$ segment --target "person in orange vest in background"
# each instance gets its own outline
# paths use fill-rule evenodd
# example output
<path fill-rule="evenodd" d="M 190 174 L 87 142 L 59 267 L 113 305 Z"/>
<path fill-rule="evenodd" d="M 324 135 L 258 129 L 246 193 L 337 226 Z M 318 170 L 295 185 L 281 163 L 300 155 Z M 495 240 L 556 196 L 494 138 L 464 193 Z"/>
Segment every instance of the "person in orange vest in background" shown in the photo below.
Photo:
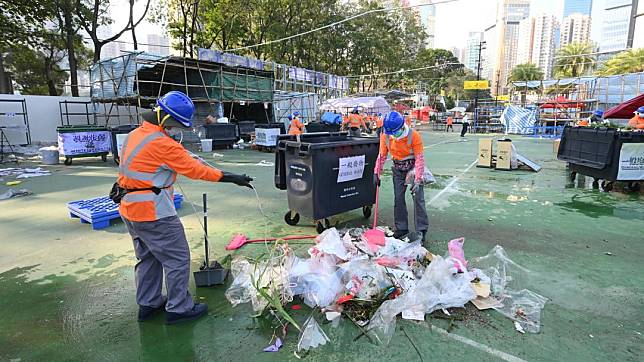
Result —
<path fill-rule="evenodd" d="M 406 125 L 410 127 L 412 126 L 412 119 L 410 115 L 409 116 L 409 112 L 405 112 L 404 118 L 405 122 Z"/>
<path fill-rule="evenodd" d="M 139 306 L 138 320 L 142 322 L 152 318 L 154 314 L 165 309 L 167 325 L 193 320 L 205 315 L 208 309 L 206 303 L 195 303 L 188 290 L 190 273 L 190 251 L 183 227 L 173 204 L 173 186 L 178 174 L 194 179 L 215 182 L 227 182 L 251 188 L 252 177 L 224 172 L 201 163 L 192 157 L 184 147 L 169 136 L 184 128 L 190 128 L 195 110 L 192 100 L 182 92 L 172 91 L 157 99 L 155 111 L 143 112 L 141 125 L 127 136 L 123 145 L 118 179 L 110 193 L 111 199 L 119 204 L 119 212 L 133 240 L 135 254 L 138 261 L 135 267 L 136 299 Z M 162 296 L 164 273 L 167 293 L 167 298 Z"/>
<path fill-rule="evenodd" d="M 453 118 L 451 115 L 447 117 L 446 125 L 446 132 L 447 132 L 451 129 L 452 132 L 454 132 L 453 127 Z"/>
<path fill-rule="evenodd" d="M 644 131 L 644 106 L 640 106 L 634 113 L 636 114 L 629 120 L 628 125 L 635 130 Z"/>
<path fill-rule="evenodd" d="M 361 129 L 367 130 L 367 127 L 363 118 L 359 113 L 357 106 L 353 111 L 343 122 L 341 129 L 344 130 L 348 127 L 350 131 L 351 136 L 358 137 L 361 135 Z"/>
<path fill-rule="evenodd" d="M 378 113 L 377 118 L 376 116 L 375 126 L 376 132 L 378 137 L 380 137 L 381 132 L 383 125 L 383 117 L 382 113 Z"/>
<path fill-rule="evenodd" d="M 303 123 L 299 120 L 299 111 L 298 113 L 297 111 L 287 117 L 291 121 L 288 134 L 291 135 L 297 135 L 301 134 L 305 132 L 305 127 Z"/>
<path fill-rule="evenodd" d="M 416 231 L 422 233 L 424 241 L 430 224 L 429 223 L 424 199 L 423 180 L 425 166 L 423 141 L 419 133 L 405 124 L 403 116 L 398 112 L 393 111 L 385 116 L 383 124 L 384 133 L 380 137 L 379 153 L 374 170 L 375 182 L 380 186 L 380 177 L 388 154 L 391 154 L 393 162 L 392 173 L 394 189 L 394 208 L 395 238 L 400 238 L 409 233 L 408 220 L 408 214 L 405 199 L 405 194 L 407 189 L 406 180 L 407 175 L 413 168 L 415 175 L 411 191 L 413 197 L 415 212 L 414 211 Z"/>

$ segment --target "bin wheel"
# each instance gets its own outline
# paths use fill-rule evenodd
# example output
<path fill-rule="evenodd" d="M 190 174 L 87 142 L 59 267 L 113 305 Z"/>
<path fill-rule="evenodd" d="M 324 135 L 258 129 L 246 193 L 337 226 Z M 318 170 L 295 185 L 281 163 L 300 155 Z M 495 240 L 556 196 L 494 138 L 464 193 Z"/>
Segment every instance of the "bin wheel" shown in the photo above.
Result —
<path fill-rule="evenodd" d="M 362 209 L 363 215 L 365 219 L 369 219 L 371 217 L 372 213 L 372 206 L 364 206 Z"/>
<path fill-rule="evenodd" d="M 574 171 L 570 173 L 570 181 L 573 182 L 575 181 L 577 174 L 578 173 Z"/>
<path fill-rule="evenodd" d="M 300 219 L 300 217 L 299 213 L 289 211 L 285 214 L 284 218 L 285 222 L 289 225 L 293 226 L 297 225 Z"/>
<path fill-rule="evenodd" d="M 601 186 L 602 190 L 606 192 L 610 192 L 613 188 L 613 182 L 602 181 Z"/>
<path fill-rule="evenodd" d="M 629 182 L 627 188 L 625 189 L 629 192 L 639 192 L 640 190 L 640 184 L 636 182 Z"/>
<path fill-rule="evenodd" d="M 101 158 L 103 162 L 107 162 L 107 155 L 103 154 L 105 155 L 101 155 Z"/>
<path fill-rule="evenodd" d="M 598 189 L 600 185 L 598 180 L 596 179 L 594 179 L 592 183 L 592 188 L 594 189 Z"/>
<path fill-rule="evenodd" d="M 72 164 L 72 158 L 66 157 L 68 158 L 65 158 L 64 164 L 68 166 Z"/>
<path fill-rule="evenodd" d="M 325 230 L 330 228 L 331 226 L 330 221 L 327 219 L 323 219 L 325 220 L 318 220 L 316 224 L 316 230 L 320 235 Z"/>
<path fill-rule="evenodd" d="M 115 156 L 114 159 L 115 164 L 118 165 L 120 164 L 120 160 L 118 156 Z"/>

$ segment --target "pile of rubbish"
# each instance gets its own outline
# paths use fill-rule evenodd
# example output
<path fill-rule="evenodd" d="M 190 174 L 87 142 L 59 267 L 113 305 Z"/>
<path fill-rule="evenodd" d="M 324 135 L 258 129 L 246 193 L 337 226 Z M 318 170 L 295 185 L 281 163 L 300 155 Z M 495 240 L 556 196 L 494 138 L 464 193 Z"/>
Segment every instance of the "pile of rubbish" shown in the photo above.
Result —
<path fill-rule="evenodd" d="M 464 238 L 451 240 L 448 245 L 448 253 L 444 256 L 434 255 L 423 247 L 420 240 L 401 240 L 386 236 L 383 243 L 374 243 L 368 231 L 358 228 L 350 229 L 342 233 L 332 227 L 319 235 L 314 246 L 308 250 L 308 258 L 297 257 L 287 244 L 275 243 L 267 259 L 253 260 L 238 256 L 230 263 L 234 280 L 224 295 L 234 306 L 244 303 L 251 303 L 253 310 L 260 313 L 265 311 L 279 319 L 281 324 L 290 323 L 300 331 L 297 352 L 326 344 L 329 340 L 312 313 L 303 325 L 299 326 L 284 308 L 297 297 L 315 311 L 319 310 L 333 326 L 337 326 L 343 316 L 355 324 L 373 343 L 388 344 L 394 333 L 398 316 L 407 319 L 424 321 L 426 314 L 455 307 L 463 308 L 470 301 L 479 309 L 494 309 L 513 320 L 519 332 L 539 333 L 540 317 L 546 298 L 521 286 L 528 271 L 510 260 L 501 246 L 496 245 L 487 256 L 466 260 L 463 248 Z M 266 348 L 272 351 L 280 349 L 274 344 Z"/>
<path fill-rule="evenodd" d="M 16 179 L 32 178 L 34 177 L 47 176 L 51 175 L 51 172 L 40 167 L 36 168 L 6 168 L 0 169 L 0 177 L 15 176 Z"/>

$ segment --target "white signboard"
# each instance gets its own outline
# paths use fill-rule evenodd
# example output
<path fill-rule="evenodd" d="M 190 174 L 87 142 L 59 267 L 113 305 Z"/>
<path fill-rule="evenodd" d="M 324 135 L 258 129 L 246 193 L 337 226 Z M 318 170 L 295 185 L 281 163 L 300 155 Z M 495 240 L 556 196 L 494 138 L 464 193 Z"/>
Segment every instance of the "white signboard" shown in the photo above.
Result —
<path fill-rule="evenodd" d="M 365 155 L 360 155 L 362 156 L 347 157 L 339 159 L 339 170 L 338 174 L 337 183 L 361 179 L 363 175 L 365 164 Z"/>
<path fill-rule="evenodd" d="M 623 143 L 620 154 L 618 175 L 617 176 L 617 180 L 626 181 L 644 180 L 644 143 Z"/>
<path fill-rule="evenodd" d="M 125 140 L 129 134 L 116 134 L 116 142 L 118 153 L 118 157 L 120 158 L 123 145 L 123 144 Z"/>
<path fill-rule="evenodd" d="M 58 145 L 60 153 L 64 156 L 69 156 L 109 152 L 111 151 L 111 137 L 109 131 L 89 131 L 85 132 L 58 133 Z"/>
<path fill-rule="evenodd" d="M 277 139 L 280 134 L 280 128 L 255 128 L 255 137 L 256 135 L 255 141 L 257 145 L 273 147 L 277 145 Z"/>

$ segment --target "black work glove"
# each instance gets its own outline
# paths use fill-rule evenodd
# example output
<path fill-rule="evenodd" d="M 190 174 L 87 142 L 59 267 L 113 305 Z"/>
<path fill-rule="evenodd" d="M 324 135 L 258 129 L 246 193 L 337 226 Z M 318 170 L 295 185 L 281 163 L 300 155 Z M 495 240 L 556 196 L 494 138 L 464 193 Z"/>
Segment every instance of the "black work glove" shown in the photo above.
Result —
<path fill-rule="evenodd" d="M 227 172 L 223 172 L 223 175 L 219 182 L 233 183 L 239 186 L 244 186 L 249 188 L 253 188 L 251 184 L 250 183 L 254 179 L 244 174 L 242 175 Z"/>

